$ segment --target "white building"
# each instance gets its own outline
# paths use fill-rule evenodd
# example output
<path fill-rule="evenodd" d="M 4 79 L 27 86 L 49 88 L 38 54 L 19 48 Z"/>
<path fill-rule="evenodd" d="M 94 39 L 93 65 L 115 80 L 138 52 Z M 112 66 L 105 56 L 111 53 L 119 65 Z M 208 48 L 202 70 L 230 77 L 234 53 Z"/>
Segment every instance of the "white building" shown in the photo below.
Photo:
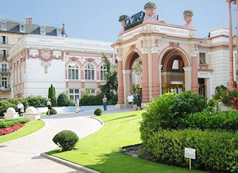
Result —
<path fill-rule="evenodd" d="M 111 46 L 112 43 L 108 42 L 88 40 L 60 37 L 36 35 L 25 35 L 10 51 L 10 55 L 8 59 L 10 63 L 11 83 L 12 89 L 11 93 L 13 98 L 26 97 L 31 95 L 36 96 L 40 95 L 44 97 L 48 97 L 48 89 L 51 84 L 55 87 L 57 95 L 62 92 L 66 91 L 73 100 L 77 95 L 80 99 L 86 92 L 95 95 L 100 93 L 99 85 L 105 84 L 104 74 L 106 69 L 103 67 L 102 54 L 104 52 L 113 64 L 115 61 L 115 54 L 114 50 Z"/>

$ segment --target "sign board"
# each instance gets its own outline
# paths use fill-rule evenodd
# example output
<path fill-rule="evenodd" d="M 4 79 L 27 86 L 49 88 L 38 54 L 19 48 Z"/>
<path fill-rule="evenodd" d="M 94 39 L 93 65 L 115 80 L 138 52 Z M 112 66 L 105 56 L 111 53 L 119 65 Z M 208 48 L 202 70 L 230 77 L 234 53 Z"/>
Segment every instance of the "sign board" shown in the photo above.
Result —
<path fill-rule="evenodd" d="M 190 148 L 185 148 L 185 158 L 195 159 L 196 157 L 196 153 L 195 155 L 196 151 L 197 150 Z"/>
<path fill-rule="evenodd" d="M 144 19 L 145 15 L 145 12 L 141 11 L 131 16 L 130 18 L 126 18 L 125 20 L 125 24 L 126 26 L 132 23 L 136 23 L 134 22 Z"/>

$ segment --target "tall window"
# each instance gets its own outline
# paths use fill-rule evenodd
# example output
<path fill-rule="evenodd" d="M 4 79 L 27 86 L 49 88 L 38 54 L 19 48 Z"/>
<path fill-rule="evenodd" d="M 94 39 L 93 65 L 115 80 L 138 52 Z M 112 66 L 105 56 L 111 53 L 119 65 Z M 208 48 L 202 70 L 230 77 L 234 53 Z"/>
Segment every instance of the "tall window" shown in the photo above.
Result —
<path fill-rule="evenodd" d="M 69 95 L 71 100 L 75 100 L 77 98 L 75 97 L 80 98 L 80 96 L 79 89 L 69 89 Z"/>
<path fill-rule="evenodd" d="M 0 58 L 7 58 L 9 56 L 8 51 L 9 50 L 4 50 L 0 49 Z"/>
<path fill-rule="evenodd" d="M 7 72 L 8 68 L 7 70 L 7 64 L 3 63 L 1 67 L 1 72 Z"/>
<path fill-rule="evenodd" d="M 5 88 L 7 88 L 8 87 L 7 82 L 7 77 L 2 77 L 1 86 Z"/>
<path fill-rule="evenodd" d="M 95 80 L 95 75 L 94 72 L 95 74 L 94 66 L 91 64 L 87 64 L 85 67 L 85 80 Z"/>
<path fill-rule="evenodd" d="M 199 53 L 199 63 L 202 64 L 206 64 L 205 53 Z"/>
<path fill-rule="evenodd" d="M 102 80 L 106 80 L 105 77 L 106 70 L 107 70 L 105 66 L 101 66 L 100 69 L 100 79 Z"/>
<path fill-rule="evenodd" d="M 78 80 L 79 78 L 79 67 L 78 66 L 74 64 L 70 64 L 68 67 L 68 79 L 71 80 Z"/>
<path fill-rule="evenodd" d="M 6 36 L 0 36 L 0 44 L 8 44 L 8 37 Z"/>

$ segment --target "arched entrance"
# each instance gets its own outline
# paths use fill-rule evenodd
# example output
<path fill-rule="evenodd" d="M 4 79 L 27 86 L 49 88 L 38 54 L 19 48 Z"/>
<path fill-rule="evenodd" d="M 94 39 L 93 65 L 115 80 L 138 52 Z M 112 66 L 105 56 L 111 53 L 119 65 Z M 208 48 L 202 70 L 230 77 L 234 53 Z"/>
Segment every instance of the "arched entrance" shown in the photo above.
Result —
<path fill-rule="evenodd" d="M 142 95 L 142 59 L 139 52 L 133 51 L 131 51 L 128 55 L 127 60 L 125 63 L 124 77 L 125 83 L 124 82 L 125 86 L 124 87 L 126 92 L 125 93 L 124 97 L 125 99 L 125 103 L 127 102 L 126 99 L 129 93 L 131 93 L 135 96 L 137 92 L 141 94 L 139 95 Z"/>
<path fill-rule="evenodd" d="M 185 72 L 185 68 L 184 67 L 188 66 L 188 62 L 185 55 L 179 50 L 175 48 L 174 48 L 167 50 L 165 54 L 163 56 L 161 62 L 161 90 L 162 88 L 161 94 L 163 94 L 170 91 L 172 89 L 174 89 L 176 93 L 180 93 L 184 91 L 185 91 L 185 79 L 186 81 Z"/>

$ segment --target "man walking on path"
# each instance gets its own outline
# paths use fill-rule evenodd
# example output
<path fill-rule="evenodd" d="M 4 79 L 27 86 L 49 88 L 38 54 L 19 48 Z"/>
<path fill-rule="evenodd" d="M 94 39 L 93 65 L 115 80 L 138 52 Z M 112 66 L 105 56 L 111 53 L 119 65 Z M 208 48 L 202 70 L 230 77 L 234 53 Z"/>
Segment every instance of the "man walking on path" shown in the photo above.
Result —
<path fill-rule="evenodd" d="M 75 100 L 75 105 L 76 113 L 79 113 L 80 109 L 79 111 L 79 98 L 77 96 Z"/>
<path fill-rule="evenodd" d="M 133 109 L 133 105 L 134 97 L 133 94 L 132 96 L 130 92 L 127 98 L 129 105 L 131 109 L 132 111 Z"/>

